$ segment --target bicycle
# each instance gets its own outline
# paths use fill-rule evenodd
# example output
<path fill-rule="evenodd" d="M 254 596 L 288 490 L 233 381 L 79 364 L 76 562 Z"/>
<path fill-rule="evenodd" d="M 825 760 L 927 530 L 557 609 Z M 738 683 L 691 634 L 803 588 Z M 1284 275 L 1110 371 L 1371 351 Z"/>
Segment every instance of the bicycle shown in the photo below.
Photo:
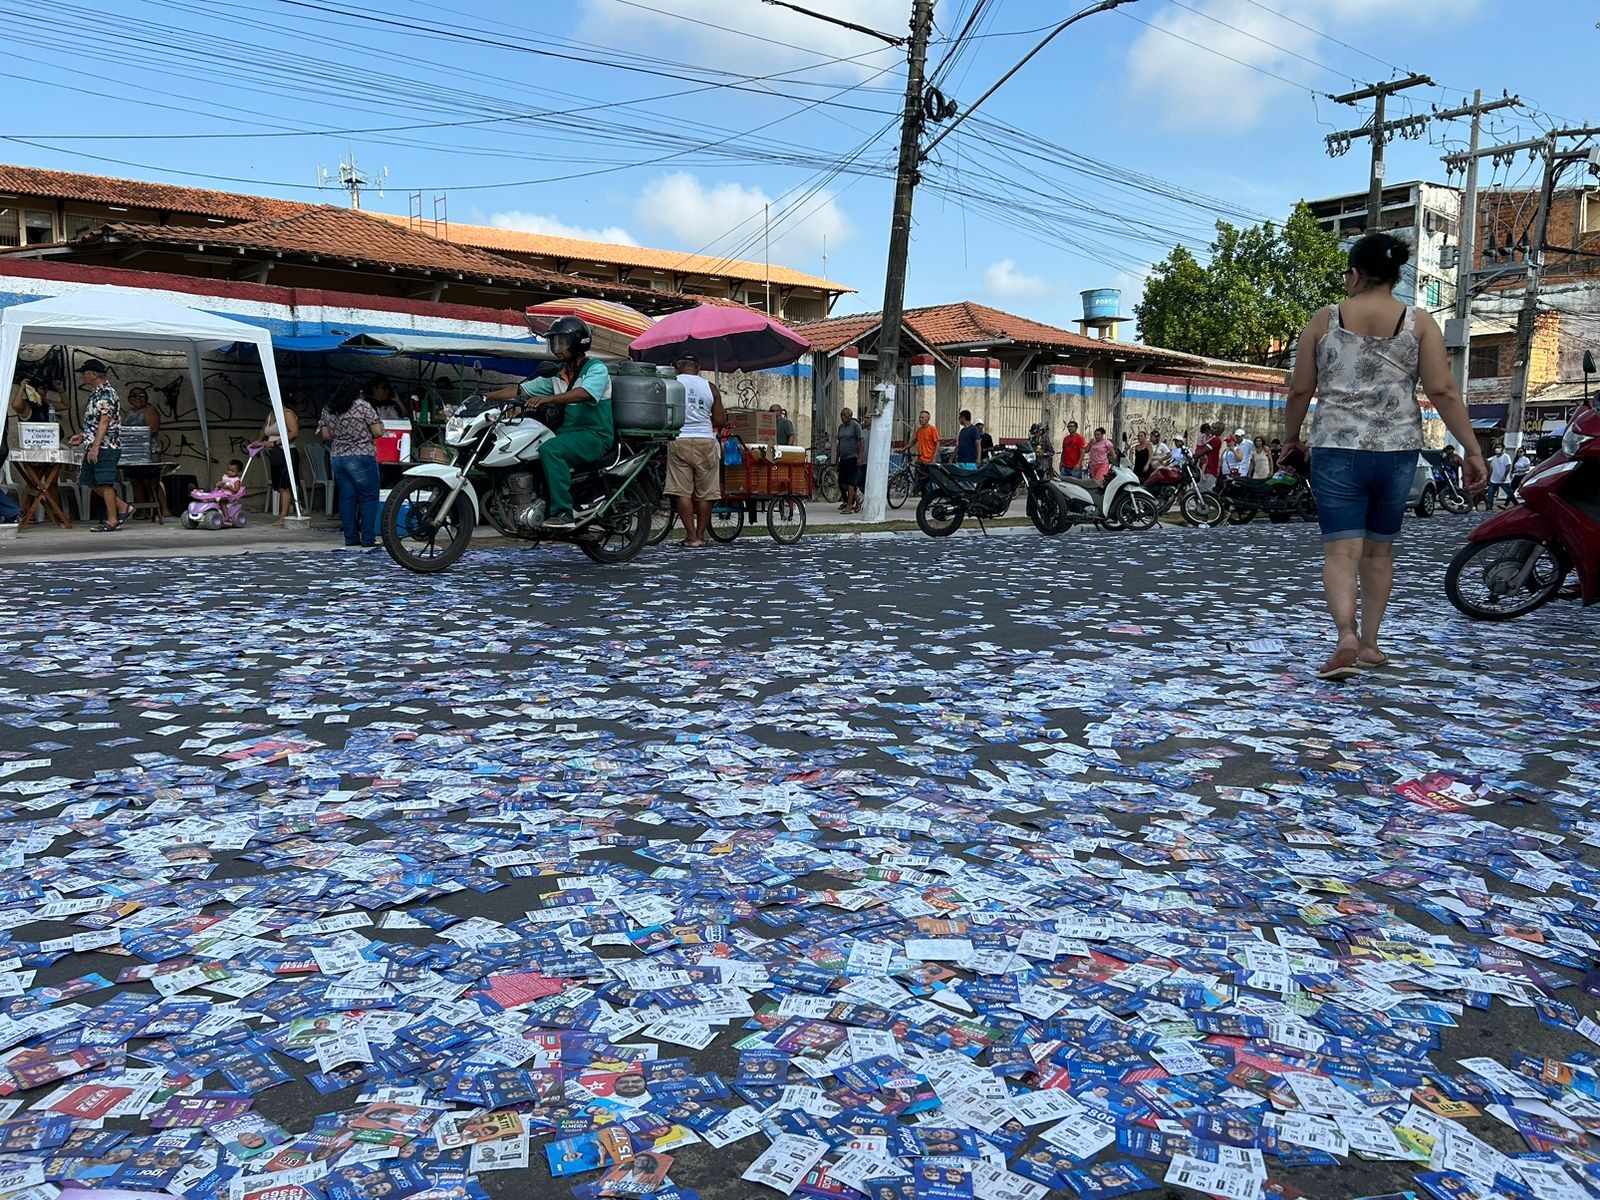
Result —
<path fill-rule="evenodd" d="M 917 475 L 916 464 L 909 454 L 903 454 L 899 465 L 891 470 L 887 485 L 887 503 L 891 508 L 900 509 L 917 489 Z"/>
<path fill-rule="evenodd" d="M 812 456 L 815 491 L 819 498 L 828 503 L 838 503 L 842 496 L 837 466 L 829 459 L 827 451 L 813 449 Z"/>

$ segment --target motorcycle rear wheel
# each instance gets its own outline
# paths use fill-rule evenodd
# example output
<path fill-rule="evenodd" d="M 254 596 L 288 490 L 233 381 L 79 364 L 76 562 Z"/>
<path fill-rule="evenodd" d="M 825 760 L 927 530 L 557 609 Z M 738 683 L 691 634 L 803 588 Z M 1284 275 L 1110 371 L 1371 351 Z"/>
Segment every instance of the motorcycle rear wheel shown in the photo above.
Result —
<path fill-rule="evenodd" d="M 1441 493 L 1439 497 L 1439 504 L 1448 513 L 1455 515 L 1461 515 L 1470 511 L 1471 503 L 1465 496 L 1453 489 L 1450 489 Z"/>
<path fill-rule="evenodd" d="M 581 540 L 578 544 L 583 553 L 596 563 L 617 564 L 629 561 L 641 552 L 650 538 L 652 525 L 652 508 L 634 494 L 620 497 L 613 509 L 599 522 L 600 540 Z"/>
<path fill-rule="evenodd" d="M 1447 570 L 1445 584 L 1447 597 L 1461 613 L 1478 620 L 1510 620 L 1534 611 L 1556 595 L 1570 569 L 1563 555 L 1555 548 L 1523 534 L 1467 544 L 1454 557 Z M 1531 560 L 1533 568 L 1528 579 L 1514 594 L 1511 590 L 1514 582 Z M 1515 596 L 1510 604 L 1501 602 Z"/>
<path fill-rule="evenodd" d="M 390 493 L 382 509 L 381 536 L 386 552 L 402 567 L 417 573 L 433 573 L 445 570 L 461 557 L 470 543 L 473 530 L 473 507 L 465 492 L 458 494 L 449 513 L 438 512 L 449 492 L 449 487 L 443 480 L 427 477 L 403 479 Z"/>
<path fill-rule="evenodd" d="M 1213 494 L 1192 491 L 1184 496 L 1181 507 L 1181 513 L 1185 521 L 1194 526 L 1219 524 L 1223 513 L 1223 505 Z"/>
<path fill-rule="evenodd" d="M 962 525 L 965 515 L 964 510 L 948 498 L 937 493 L 925 493 L 916 509 L 916 520 L 919 527 L 928 537 L 946 537 L 955 533 Z"/>

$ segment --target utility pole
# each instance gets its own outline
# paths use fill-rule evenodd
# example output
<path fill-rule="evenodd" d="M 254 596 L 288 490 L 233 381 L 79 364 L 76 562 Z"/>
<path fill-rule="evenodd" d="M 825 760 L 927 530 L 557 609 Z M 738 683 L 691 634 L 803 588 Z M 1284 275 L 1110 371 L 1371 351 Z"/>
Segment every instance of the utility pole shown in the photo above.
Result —
<path fill-rule="evenodd" d="M 924 118 L 923 96 L 927 46 L 932 25 L 933 0 L 913 0 L 907 78 L 882 313 L 879 332 L 876 389 L 882 400 L 874 415 L 869 444 L 864 517 L 869 524 L 886 519 L 887 481 L 893 433 L 905 288 L 914 190 L 917 183 Z"/>
<path fill-rule="evenodd" d="M 1371 166 L 1366 225 L 1367 232 L 1377 232 L 1381 227 L 1382 190 L 1385 172 L 1384 147 L 1387 136 L 1385 120 L 1385 105 L 1388 96 L 1414 87 L 1431 85 L 1433 81 L 1426 75 L 1411 75 L 1404 79 L 1374 84 L 1362 89 L 1331 98 L 1337 103 L 1352 104 L 1365 99 L 1373 99 L 1375 103 L 1374 117 L 1370 131 L 1362 131 L 1355 136 L 1368 136 L 1371 144 Z"/>
<path fill-rule="evenodd" d="M 1478 170 L 1482 116 L 1489 112 L 1518 105 L 1520 98 L 1506 96 L 1485 106 L 1482 101 L 1482 91 L 1477 90 L 1472 105 L 1452 112 L 1436 114 L 1441 118 L 1471 113 L 1470 147 L 1466 164 L 1465 192 L 1458 235 L 1457 278 L 1452 321 L 1447 323 L 1445 340 L 1452 357 L 1452 372 L 1464 403 L 1467 394 L 1470 341 L 1470 314 L 1472 295 L 1472 279 L 1476 257 L 1478 189 Z"/>

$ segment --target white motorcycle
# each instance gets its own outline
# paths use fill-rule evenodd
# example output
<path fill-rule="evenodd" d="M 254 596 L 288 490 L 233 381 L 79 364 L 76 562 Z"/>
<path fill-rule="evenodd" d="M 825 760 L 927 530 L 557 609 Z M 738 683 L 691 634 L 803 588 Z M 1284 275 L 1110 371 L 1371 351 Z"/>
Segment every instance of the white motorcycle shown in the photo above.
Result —
<path fill-rule="evenodd" d="M 501 535 L 524 540 L 572 542 L 597 563 L 621 563 L 633 558 L 644 547 L 659 498 L 661 471 L 649 469 L 660 451 L 661 441 L 620 442 L 598 466 L 573 473 L 574 527 L 544 530 L 548 502 L 538 448 L 555 434 L 547 425 L 523 413 L 520 399 L 503 404 L 475 396 L 448 415 L 444 441 L 454 453 L 453 463 L 420 463 L 410 466 L 386 500 L 381 521 L 382 541 L 391 558 L 411 571 L 430 573 L 446 569 L 467 550 L 475 526 L 485 513 Z M 482 500 L 470 475 L 476 471 L 486 486 Z"/>
<path fill-rule="evenodd" d="M 1093 483 L 1086 479 L 1058 477 L 1049 481 L 1059 495 L 1057 534 L 1076 524 L 1094 523 L 1113 531 L 1124 529 L 1146 530 L 1154 526 L 1160 515 L 1160 506 L 1154 495 L 1141 485 L 1136 474 L 1125 466 L 1113 467 L 1101 483 Z"/>

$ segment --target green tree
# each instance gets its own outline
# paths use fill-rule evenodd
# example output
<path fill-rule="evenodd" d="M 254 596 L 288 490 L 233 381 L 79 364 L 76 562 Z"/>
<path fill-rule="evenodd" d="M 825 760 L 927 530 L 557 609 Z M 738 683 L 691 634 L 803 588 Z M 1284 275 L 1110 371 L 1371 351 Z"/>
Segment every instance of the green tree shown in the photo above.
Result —
<path fill-rule="evenodd" d="M 1334 234 L 1321 228 L 1306 206 L 1301 203 L 1281 227 L 1270 221 L 1242 228 L 1219 220 L 1208 263 L 1201 265 L 1185 247 L 1178 246 L 1150 273 L 1142 300 L 1134 308 L 1143 342 L 1191 354 L 1247 361 L 1264 361 L 1291 342 L 1316 309 L 1340 297 L 1344 258 Z"/>

